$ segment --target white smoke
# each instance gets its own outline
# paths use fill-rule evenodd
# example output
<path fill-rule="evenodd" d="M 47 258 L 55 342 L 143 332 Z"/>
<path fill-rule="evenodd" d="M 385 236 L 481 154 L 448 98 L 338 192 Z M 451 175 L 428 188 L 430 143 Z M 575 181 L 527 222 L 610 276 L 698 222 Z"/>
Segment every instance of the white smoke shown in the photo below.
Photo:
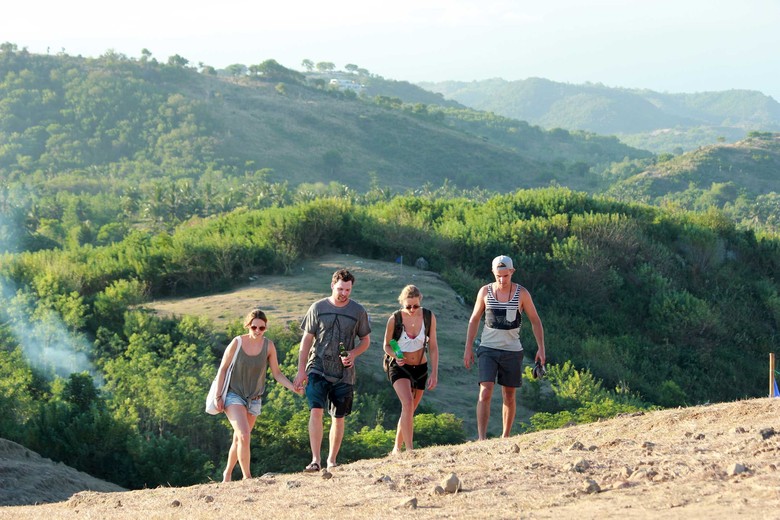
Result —
<path fill-rule="evenodd" d="M 53 310 L 42 307 L 31 293 L 16 289 L 16 283 L 0 275 L 0 315 L 4 315 L 4 321 L 21 347 L 31 366 L 46 374 L 66 377 L 75 372 L 87 371 L 95 376 L 95 370 L 87 357 L 92 347 L 84 337 L 70 332 L 59 315 Z M 13 236 L 18 236 L 14 225 L 4 214 L 0 212 L 0 251 L 9 251 L 15 249 L 15 244 L 11 242 Z"/>

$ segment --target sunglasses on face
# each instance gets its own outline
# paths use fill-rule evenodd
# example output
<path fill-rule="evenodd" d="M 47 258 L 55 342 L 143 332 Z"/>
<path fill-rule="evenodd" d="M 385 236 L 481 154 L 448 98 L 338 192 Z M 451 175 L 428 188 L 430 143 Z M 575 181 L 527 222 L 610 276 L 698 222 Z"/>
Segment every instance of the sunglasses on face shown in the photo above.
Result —
<path fill-rule="evenodd" d="M 265 331 L 267 327 L 265 326 L 260 326 L 252 325 L 250 328 L 253 330 Z"/>
<path fill-rule="evenodd" d="M 404 307 L 406 310 L 417 309 L 421 307 L 420 305 L 415 304 L 413 305 L 407 305 Z"/>

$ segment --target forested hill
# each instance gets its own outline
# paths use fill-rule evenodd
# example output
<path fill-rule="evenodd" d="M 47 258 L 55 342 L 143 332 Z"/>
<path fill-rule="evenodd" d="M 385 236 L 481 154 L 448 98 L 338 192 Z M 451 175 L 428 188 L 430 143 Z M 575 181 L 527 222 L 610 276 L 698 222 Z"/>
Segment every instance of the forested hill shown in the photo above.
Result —
<path fill-rule="evenodd" d="M 629 164 L 613 165 L 608 176 L 612 176 L 611 187 L 606 191 L 609 195 L 623 200 L 640 201 L 656 205 L 671 205 L 697 211 L 715 208 L 722 210 L 734 220 L 746 227 L 759 227 L 776 232 L 780 231 L 780 179 L 777 174 L 780 169 L 780 135 L 766 132 L 751 132 L 747 138 L 734 144 L 725 143 L 707 146 L 681 155 L 661 154 L 652 162 L 640 161 Z"/>
<path fill-rule="evenodd" d="M 656 198 L 688 191 L 697 188 L 706 190 L 713 187 L 720 188 L 720 199 L 734 201 L 738 196 L 753 198 L 768 194 L 780 192 L 780 177 L 777 173 L 780 169 L 780 134 L 769 134 L 753 133 L 750 137 L 735 144 L 722 144 L 710 146 L 679 156 L 662 156 L 651 167 L 616 184 L 612 190 L 616 192 L 631 185 L 635 190 L 635 194 L 649 202 L 654 202 Z"/>
<path fill-rule="evenodd" d="M 665 149 L 670 152 L 674 147 L 689 149 L 714 141 L 719 137 L 732 141 L 744 137 L 748 131 L 780 131 L 780 105 L 776 100 L 757 91 L 739 90 L 685 94 L 661 93 L 649 90 L 613 88 L 598 84 L 573 85 L 537 78 L 509 82 L 499 79 L 470 82 L 419 83 L 420 86 L 475 109 L 491 111 L 504 116 L 523 120 L 547 128 L 581 129 L 604 135 L 620 135 L 627 142 L 650 149 Z"/>
<path fill-rule="evenodd" d="M 470 128 L 455 124 L 462 118 L 421 103 L 405 104 L 393 96 L 362 97 L 333 87 L 320 78 L 310 79 L 271 60 L 223 75 L 206 66 L 199 71 L 177 55 L 162 64 L 145 53 L 140 60 L 109 52 L 97 59 L 34 55 L 5 43 L 0 55 L 0 175 L 8 180 L 30 175 L 33 182 L 52 181 L 62 188 L 103 189 L 102 178 L 130 179 L 143 190 L 145 181 L 160 175 L 199 181 L 206 171 L 212 187 L 224 178 L 240 178 L 263 169 L 268 180 L 293 184 L 334 181 L 364 192 L 372 184 L 398 190 L 440 185 L 446 180 L 461 188 L 474 188 L 500 177 L 504 188 L 544 186 L 554 180 L 566 184 L 570 176 L 577 189 L 587 182 L 576 174 L 584 163 L 590 166 L 648 154 L 620 144 L 616 139 L 584 134 L 547 132 L 518 121 L 501 121 L 501 140 L 487 137 L 497 127 L 494 116 L 469 112 Z"/>

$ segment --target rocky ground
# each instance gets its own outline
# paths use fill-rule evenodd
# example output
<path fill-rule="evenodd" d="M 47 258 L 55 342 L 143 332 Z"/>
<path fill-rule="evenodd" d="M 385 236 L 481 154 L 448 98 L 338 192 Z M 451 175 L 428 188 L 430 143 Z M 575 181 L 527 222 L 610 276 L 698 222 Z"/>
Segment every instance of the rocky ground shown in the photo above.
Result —
<path fill-rule="evenodd" d="M 70 518 L 190 518 L 391 518 L 557 518 L 681 518 L 690 519 L 733 518 L 780 519 L 780 399 L 765 398 L 625 416 L 591 424 L 455 446 L 434 447 L 395 457 L 360 461 L 319 474 L 269 474 L 245 481 L 123 492 L 82 491 L 57 504 L 0 508 L 0 518 L 37 518 L 51 520 Z M 3 485 L 7 487 L 14 477 L 3 471 Z"/>

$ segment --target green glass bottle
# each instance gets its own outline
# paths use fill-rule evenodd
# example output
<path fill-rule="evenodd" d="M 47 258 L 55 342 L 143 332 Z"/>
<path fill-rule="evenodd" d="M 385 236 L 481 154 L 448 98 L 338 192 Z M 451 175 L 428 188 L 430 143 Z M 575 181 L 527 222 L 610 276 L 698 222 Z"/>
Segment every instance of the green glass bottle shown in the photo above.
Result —
<path fill-rule="evenodd" d="M 390 339 L 389 343 L 394 353 L 397 360 L 399 360 L 403 359 L 403 353 L 399 345 L 395 339 Z"/>

